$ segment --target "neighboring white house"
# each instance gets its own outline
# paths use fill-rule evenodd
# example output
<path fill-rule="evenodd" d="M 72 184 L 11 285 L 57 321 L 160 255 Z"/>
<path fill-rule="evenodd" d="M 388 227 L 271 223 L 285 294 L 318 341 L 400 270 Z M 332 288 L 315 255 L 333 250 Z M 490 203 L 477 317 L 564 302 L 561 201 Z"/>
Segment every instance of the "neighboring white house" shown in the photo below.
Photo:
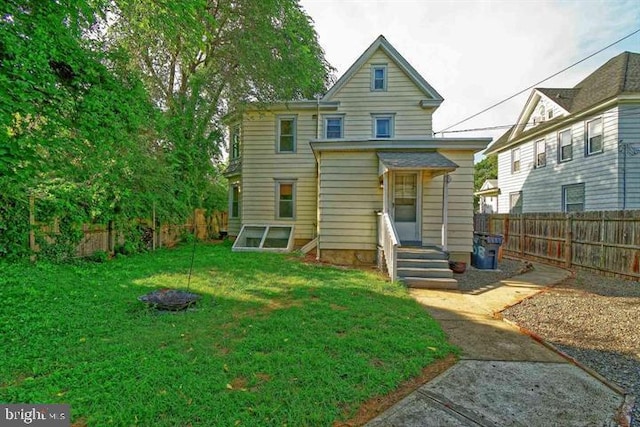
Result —
<path fill-rule="evenodd" d="M 498 155 L 498 213 L 507 213 L 640 209 L 640 53 L 625 52 L 611 59 L 572 88 L 537 88 L 533 90 L 515 125 L 485 151 L 486 155 Z"/>
<path fill-rule="evenodd" d="M 225 174 L 229 181 L 229 236 L 237 236 L 234 248 L 238 250 L 285 250 L 295 247 L 316 247 L 318 259 L 336 263 L 365 264 L 384 258 L 391 278 L 419 275 L 436 279 L 446 274 L 451 282 L 448 264 L 426 273 L 414 265 L 434 265 L 419 260 L 404 268 L 396 262 L 400 248 L 413 247 L 405 256 L 428 256 L 445 251 L 454 259 L 468 262 L 472 251 L 473 225 L 473 155 L 487 146 L 489 138 L 433 138 L 432 115 L 444 99 L 393 47 L 384 37 L 380 35 L 323 97 L 318 100 L 299 100 L 252 108 L 237 113 L 230 124 L 230 164 Z"/>
<path fill-rule="evenodd" d="M 474 195 L 478 196 L 479 200 L 478 213 L 487 214 L 498 213 L 498 204 L 499 188 L 497 179 L 487 179 L 483 184 L 479 191 L 475 192 Z"/>

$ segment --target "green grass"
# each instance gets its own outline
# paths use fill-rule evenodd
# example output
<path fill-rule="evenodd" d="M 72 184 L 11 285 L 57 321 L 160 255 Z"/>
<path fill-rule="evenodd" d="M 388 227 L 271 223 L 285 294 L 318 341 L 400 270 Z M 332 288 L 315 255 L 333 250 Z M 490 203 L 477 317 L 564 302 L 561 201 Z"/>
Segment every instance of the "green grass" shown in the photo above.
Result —
<path fill-rule="evenodd" d="M 70 403 L 74 422 L 101 425 L 179 426 L 328 425 L 351 416 L 361 403 L 374 396 L 387 394 L 405 380 L 417 375 L 424 366 L 453 352 L 436 322 L 398 284 L 386 282 L 376 273 L 305 264 L 290 256 L 260 253 L 232 253 L 228 245 L 197 245 L 191 290 L 203 295 L 195 310 L 179 313 L 157 313 L 135 299 L 159 287 L 186 288 L 191 251 L 189 246 L 113 260 L 103 264 L 84 262 L 71 265 L 0 263 L 0 401 L 7 403 Z"/>

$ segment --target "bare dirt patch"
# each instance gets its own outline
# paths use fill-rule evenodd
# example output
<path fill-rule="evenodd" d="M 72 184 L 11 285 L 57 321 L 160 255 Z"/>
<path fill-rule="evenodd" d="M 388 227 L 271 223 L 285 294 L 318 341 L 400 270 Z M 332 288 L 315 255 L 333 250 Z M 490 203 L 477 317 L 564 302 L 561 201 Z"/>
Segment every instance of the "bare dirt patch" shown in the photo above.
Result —
<path fill-rule="evenodd" d="M 334 423 L 334 427 L 352 427 L 361 426 L 382 413 L 423 385 L 430 381 L 454 365 L 457 361 L 456 356 L 451 355 L 443 359 L 439 360 L 424 368 L 419 375 L 401 384 L 396 390 L 389 394 L 384 396 L 376 396 L 362 404 L 354 416 L 350 419 L 346 421 Z M 345 408 L 345 412 L 350 412 L 349 408 Z"/>

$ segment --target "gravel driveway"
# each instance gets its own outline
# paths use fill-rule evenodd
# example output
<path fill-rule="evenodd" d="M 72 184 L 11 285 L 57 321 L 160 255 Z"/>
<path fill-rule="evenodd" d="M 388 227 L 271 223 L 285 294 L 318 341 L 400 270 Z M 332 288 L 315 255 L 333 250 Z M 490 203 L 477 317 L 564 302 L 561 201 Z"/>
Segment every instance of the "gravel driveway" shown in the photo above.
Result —
<path fill-rule="evenodd" d="M 506 319 L 534 332 L 567 354 L 623 388 L 636 397 L 636 403 L 632 413 L 632 427 L 640 427 L 640 282 L 603 277 L 593 273 L 578 272 L 577 277 L 568 280 L 517 305 L 507 309 L 502 313 Z"/>

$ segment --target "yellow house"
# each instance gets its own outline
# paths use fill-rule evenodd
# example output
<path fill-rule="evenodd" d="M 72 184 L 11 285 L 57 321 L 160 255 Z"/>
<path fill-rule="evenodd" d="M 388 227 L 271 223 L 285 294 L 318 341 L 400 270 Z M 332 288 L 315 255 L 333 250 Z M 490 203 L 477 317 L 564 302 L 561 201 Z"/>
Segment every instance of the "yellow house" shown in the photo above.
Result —
<path fill-rule="evenodd" d="M 264 108 L 245 111 L 230 128 L 230 164 L 225 174 L 229 181 L 229 235 L 236 237 L 235 250 L 290 250 L 294 248 L 315 249 L 318 259 L 338 264 L 378 264 L 386 269 L 392 279 L 402 279 L 411 286 L 430 287 L 455 287 L 446 259 L 469 262 L 473 235 L 473 154 L 485 148 L 491 140 L 482 138 L 433 138 L 432 114 L 444 100 L 392 46 L 384 37 L 380 35 L 324 96 L 318 99 L 277 103 Z"/>

